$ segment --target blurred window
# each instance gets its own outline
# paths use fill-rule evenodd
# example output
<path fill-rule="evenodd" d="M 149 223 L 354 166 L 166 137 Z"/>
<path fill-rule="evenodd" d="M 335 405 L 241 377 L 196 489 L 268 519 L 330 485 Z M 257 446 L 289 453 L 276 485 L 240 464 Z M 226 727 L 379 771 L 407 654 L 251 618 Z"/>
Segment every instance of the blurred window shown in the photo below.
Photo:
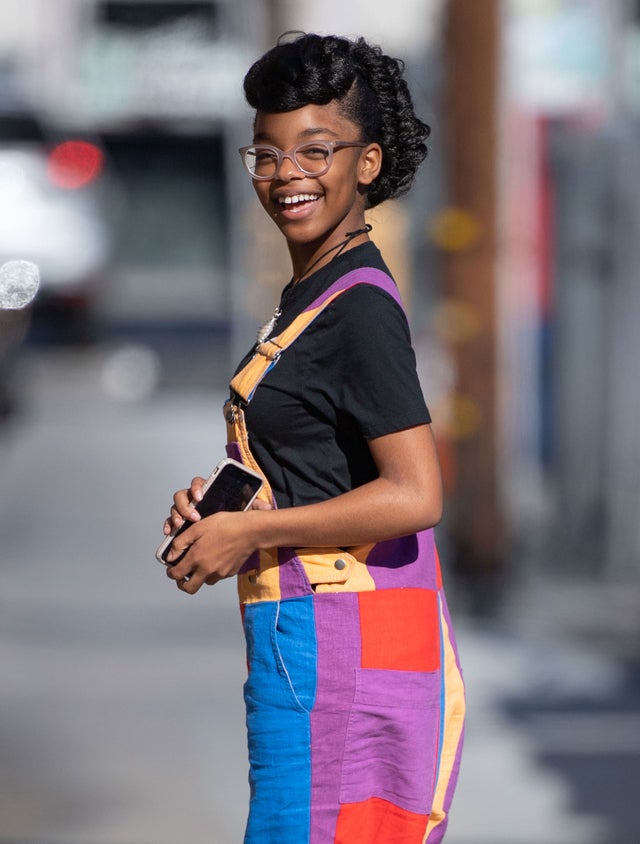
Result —
<path fill-rule="evenodd" d="M 219 21 L 218 7 L 216 2 L 203 0 L 187 2 L 161 2 L 157 0 L 150 0 L 142 3 L 123 0 L 109 0 L 98 5 L 97 15 L 99 22 L 110 25 L 135 29 L 144 29 L 155 26 L 175 22 L 186 18 L 191 20 L 195 19 L 209 31 L 205 34 L 213 35 L 218 27 Z"/>
<path fill-rule="evenodd" d="M 45 139 L 44 134 L 38 121 L 34 118 L 25 114 L 0 114 L 0 143 L 42 143 Z"/>
<path fill-rule="evenodd" d="M 156 317 L 160 318 L 218 316 L 226 310 L 228 257 L 227 250 L 228 234 L 225 210 L 225 194 L 223 141 L 218 137 L 179 137 L 163 135 L 125 135 L 105 137 L 105 145 L 110 163 L 123 192 L 123 202 L 114 222 L 115 245 L 113 268 L 116 297 L 111 299 L 107 309 L 115 316 Z"/>

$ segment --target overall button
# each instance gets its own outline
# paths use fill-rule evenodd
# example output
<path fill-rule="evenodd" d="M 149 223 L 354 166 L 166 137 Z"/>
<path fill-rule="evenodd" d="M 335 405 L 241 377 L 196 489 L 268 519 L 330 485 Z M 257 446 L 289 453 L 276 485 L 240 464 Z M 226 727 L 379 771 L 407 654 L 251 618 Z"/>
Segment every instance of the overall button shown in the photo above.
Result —
<path fill-rule="evenodd" d="M 334 563 L 334 567 L 339 571 L 343 570 L 347 567 L 347 563 L 344 559 L 340 558 L 338 558 Z"/>

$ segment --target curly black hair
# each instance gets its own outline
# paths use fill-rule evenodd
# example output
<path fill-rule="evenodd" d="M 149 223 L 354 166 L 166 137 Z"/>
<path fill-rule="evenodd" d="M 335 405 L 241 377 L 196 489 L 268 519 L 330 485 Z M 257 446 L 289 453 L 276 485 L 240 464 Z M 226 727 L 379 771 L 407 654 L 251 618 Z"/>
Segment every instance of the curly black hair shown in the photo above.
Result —
<path fill-rule="evenodd" d="M 292 111 L 310 104 L 324 105 L 336 99 L 343 115 L 361 127 L 361 141 L 380 143 L 383 152 L 381 173 L 368 189 L 367 205 L 373 207 L 388 199 L 398 197 L 409 190 L 418 167 L 427 155 L 426 141 L 431 129 L 416 116 L 411 96 L 404 76 L 404 63 L 383 53 L 380 47 L 371 45 L 361 38 L 352 41 L 343 37 L 301 33 L 293 40 L 282 40 L 293 33 L 286 33 L 273 48 L 252 65 L 244 80 L 245 96 L 250 106 L 257 110 L 272 113 Z"/>

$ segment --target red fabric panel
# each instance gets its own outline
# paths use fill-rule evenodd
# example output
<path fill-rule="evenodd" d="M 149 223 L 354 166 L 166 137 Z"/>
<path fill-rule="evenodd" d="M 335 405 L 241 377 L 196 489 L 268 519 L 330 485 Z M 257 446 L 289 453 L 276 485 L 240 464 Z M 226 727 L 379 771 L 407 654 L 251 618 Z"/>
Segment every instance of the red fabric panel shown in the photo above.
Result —
<path fill-rule="evenodd" d="M 437 670 L 440 666 L 440 651 L 437 592 L 431 590 L 415 588 L 403 588 L 363 592 L 359 593 L 360 619 L 362 643 L 362 668 L 406 670 L 423 672 Z"/>
<path fill-rule="evenodd" d="M 342 804 L 339 813 L 334 844 L 386 844 L 422 844 L 429 817 L 426 815 L 409 812 L 381 798 L 374 797 L 360 803 Z"/>

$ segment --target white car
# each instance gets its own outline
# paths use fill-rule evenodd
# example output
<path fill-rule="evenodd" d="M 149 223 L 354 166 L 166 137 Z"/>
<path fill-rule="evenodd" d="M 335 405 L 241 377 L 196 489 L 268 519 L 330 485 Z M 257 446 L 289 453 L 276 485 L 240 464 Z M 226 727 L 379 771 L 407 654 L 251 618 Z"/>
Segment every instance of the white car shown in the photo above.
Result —
<path fill-rule="evenodd" d="M 39 269 L 41 284 L 35 307 L 53 305 L 62 310 L 66 302 L 76 308 L 88 305 L 95 282 L 108 261 L 109 247 L 108 227 L 103 217 L 101 188 L 103 156 L 98 145 L 82 140 L 68 139 L 58 143 L 47 143 L 36 122 L 27 116 L 0 114 L 0 266 L 8 261 L 20 260 L 33 262 Z"/>

